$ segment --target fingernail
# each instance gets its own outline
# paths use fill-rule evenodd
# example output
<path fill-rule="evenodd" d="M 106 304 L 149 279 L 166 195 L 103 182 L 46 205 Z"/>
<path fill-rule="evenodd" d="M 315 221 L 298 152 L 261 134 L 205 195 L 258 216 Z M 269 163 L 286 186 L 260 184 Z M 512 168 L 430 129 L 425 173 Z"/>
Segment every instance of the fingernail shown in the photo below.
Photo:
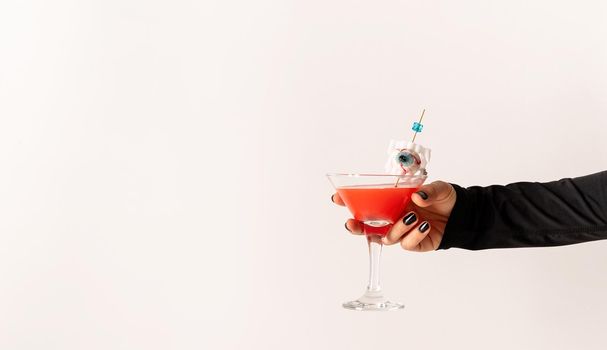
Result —
<path fill-rule="evenodd" d="M 430 227 L 428 222 L 424 221 L 426 222 L 424 222 L 420 225 L 419 230 L 421 233 L 425 233 L 429 228 Z"/>
<path fill-rule="evenodd" d="M 335 203 L 334 199 L 334 195 L 335 194 L 331 195 L 331 200 L 334 204 Z"/>
<path fill-rule="evenodd" d="M 424 200 L 427 200 L 428 198 L 428 194 L 423 191 L 417 191 L 419 192 L 415 192 Z"/>
<path fill-rule="evenodd" d="M 412 212 L 408 214 L 403 218 L 403 222 L 405 225 L 409 225 L 416 221 L 416 216 L 414 212 Z"/>
<path fill-rule="evenodd" d="M 344 225 L 347 231 L 348 231 L 351 233 L 353 232 L 348 228 L 347 223 L 347 221 Z"/>

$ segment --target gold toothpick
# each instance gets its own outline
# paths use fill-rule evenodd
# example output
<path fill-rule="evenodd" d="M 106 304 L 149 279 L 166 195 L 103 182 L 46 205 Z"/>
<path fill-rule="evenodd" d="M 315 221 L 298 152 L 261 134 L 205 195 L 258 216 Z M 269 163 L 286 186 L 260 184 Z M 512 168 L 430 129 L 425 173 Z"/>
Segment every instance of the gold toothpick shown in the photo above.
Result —
<path fill-rule="evenodd" d="M 423 109 L 423 110 L 418 123 L 419 124 L 421 125 L 422 123 L 423 118 L 425 113 L 425 109 Z M 418 134 L 417 130 L 414 134 L 412 141 L 413 143 L 415 140 L 417 134 Z"/>

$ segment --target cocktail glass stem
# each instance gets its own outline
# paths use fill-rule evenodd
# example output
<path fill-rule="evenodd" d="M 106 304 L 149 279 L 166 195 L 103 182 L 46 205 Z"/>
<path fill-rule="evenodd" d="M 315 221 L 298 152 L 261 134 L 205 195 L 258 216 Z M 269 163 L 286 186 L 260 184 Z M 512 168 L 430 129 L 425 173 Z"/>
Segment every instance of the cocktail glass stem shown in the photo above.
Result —
<path fill-rule="evenodd" d="M 343 304 L 344 308 L 355 310 L 361 310 L 365 311 L 370 310 L 377 311 L 401 309 L 405 306 L 402 304 L 388 301 L 383 294 L 380 283 L 380 262 L 383 245 L 381 240 L 382 235 L 367 232 L 368 229 L 372 232 L 378 229 L 385 231 L 386 227 L 390 223 L 376 222 L 365 222 L 365 232 L 367 240 L 369 252 L 369 280 L 366 291 L 361 297 L 356 300 L 348 302 Z"/>
<path fill-rule="evenodd" d="M 370 263 L 369 268 L 369 280 L 367 290 L 368 292 L 381 293 L 380 278 L 380 266 L 381 256 L 383 245 L 381 240 L 381 236 L 377 235 L 367 235 L 366 238 L 367 238 L 369 253 L 369 259 Z"/>

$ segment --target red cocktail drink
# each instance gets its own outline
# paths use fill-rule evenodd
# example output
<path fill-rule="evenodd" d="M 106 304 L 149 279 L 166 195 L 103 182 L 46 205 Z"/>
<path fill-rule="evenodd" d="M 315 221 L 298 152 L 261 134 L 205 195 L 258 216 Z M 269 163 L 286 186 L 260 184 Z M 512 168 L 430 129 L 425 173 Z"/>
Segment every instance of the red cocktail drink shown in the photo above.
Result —
<path fill-rule="evenodd" d="M 384 185 L 340 187 L 336 188 L 339 195 L 356 220 L 365 223 L 365 234 L 374 234 L 385 235 L 389 230 L 390 226 L 404 215 L 412 193 L 416 191 L 419 187 L 397 187 L 393 184 L 388 184 Z M 370 222 L 387 222 L 389 225 L 377 227 L 366 224 Z"/>

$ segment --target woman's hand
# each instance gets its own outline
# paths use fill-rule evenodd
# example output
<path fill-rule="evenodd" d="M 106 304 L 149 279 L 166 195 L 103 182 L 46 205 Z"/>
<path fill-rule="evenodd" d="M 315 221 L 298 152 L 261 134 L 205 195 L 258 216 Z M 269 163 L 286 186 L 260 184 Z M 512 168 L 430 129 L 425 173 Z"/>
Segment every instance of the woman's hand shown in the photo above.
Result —
<path fill-rule="evenodd" d="M 388 233 L 382 240 L 384 244 L 389 245 L 399 242 L 404 250 L 423 252 L 436 250 L 441 242 L 447 222 L 456 200 L 456 192 L 450 184 L 442 181 L 436 181 L 422 187 L 412 195 L 412 199 L 407 208 L 407 214 L 393 225 Z M 345 225 L 346 229 L 353 234 L 362 235 L 363 231 L 362 224 L 354 219 L 349 219 Z M 331 198 L 334 203 L 343 206 L 343 201 L 336 192 Z"/>

